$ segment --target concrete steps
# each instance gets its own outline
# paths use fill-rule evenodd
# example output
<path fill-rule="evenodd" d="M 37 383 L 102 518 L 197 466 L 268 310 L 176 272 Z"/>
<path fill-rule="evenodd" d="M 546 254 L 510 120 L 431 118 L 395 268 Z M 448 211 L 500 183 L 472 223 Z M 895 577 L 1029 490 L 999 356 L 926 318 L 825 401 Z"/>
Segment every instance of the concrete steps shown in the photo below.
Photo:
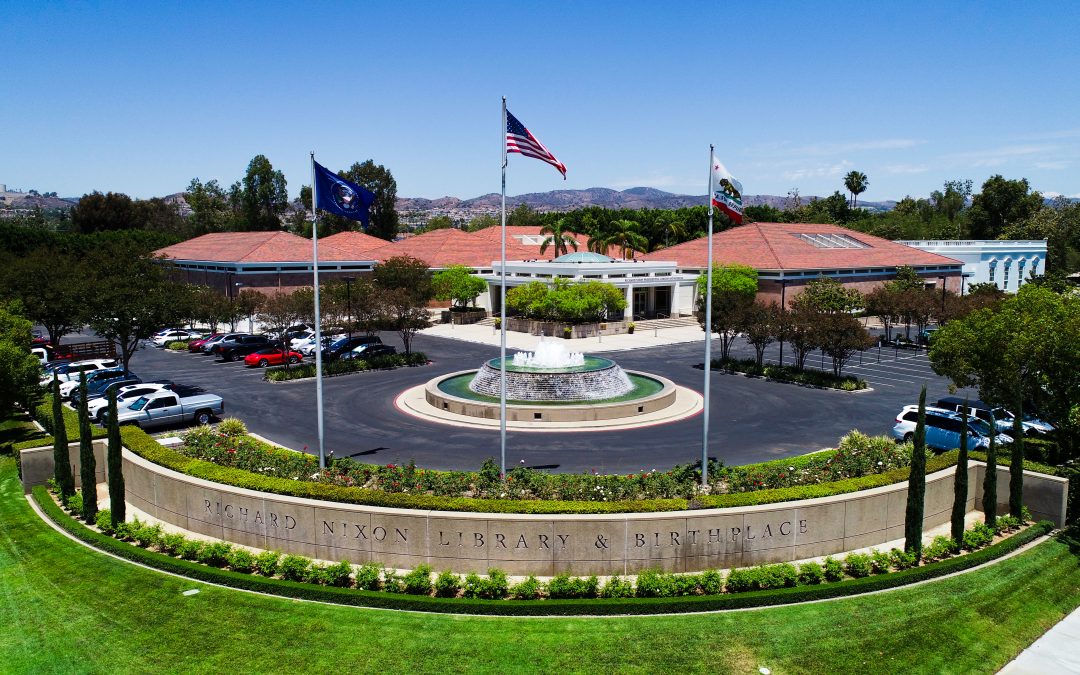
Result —
<path fill-rule="evenodd" d="M 676 317 L 664 319 L 643 320 L 635 322 L 635 329 L 641 331 L 684 327 L 699 326 L 697 319 L 691 315 L 687 317 Z"/>

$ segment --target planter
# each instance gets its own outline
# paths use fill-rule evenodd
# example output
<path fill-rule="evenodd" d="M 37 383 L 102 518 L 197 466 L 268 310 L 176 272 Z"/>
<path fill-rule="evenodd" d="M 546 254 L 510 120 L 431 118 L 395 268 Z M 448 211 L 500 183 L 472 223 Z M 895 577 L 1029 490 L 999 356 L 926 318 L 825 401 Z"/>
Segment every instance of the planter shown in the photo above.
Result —
<path fill-rule="evenodd" d="M 487 317 L 487 311 L 482 309 L 468 309 L 463 311 L 450 310 L 444 313 L 449 315 L 449 321 L 456 325 L 464 325 L 476 323 Z"/>
<path fill-rule="evenodd" d="M 614 321 L 578 324 L 568 324 L 560 322 L 534 320 L 516 317 L 507 317 L 507 330 L 531 334 L 532 335 L 552 337 L 567 337 L 567 339 L 595 337 L 601 335 L 610 335 L 626 333 L 629 329 L 627 321 Z M 566 328 L 570 330 L 570 336 L 565 335 Z"/>

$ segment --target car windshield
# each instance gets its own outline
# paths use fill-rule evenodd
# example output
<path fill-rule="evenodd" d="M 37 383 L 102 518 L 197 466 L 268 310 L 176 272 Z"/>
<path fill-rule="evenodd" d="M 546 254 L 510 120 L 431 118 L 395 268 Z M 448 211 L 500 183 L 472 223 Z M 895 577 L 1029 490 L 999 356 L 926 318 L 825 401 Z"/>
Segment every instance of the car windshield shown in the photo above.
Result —
<path fill-rule="evenodd" d="M 330 349 L 336 349 L 342 347 L 349 341 L 348 337 L 338 339 L 334 340 L 330 345 Z"/>
<path fill-rule="evenodd" d="M 141 410 L 149 403 L 149 398 L 145 396 L 142 396 L 133 403 L 130 407 L 130 409 L 135 410 Z"/>
<path fill-rule="evenodd" d="M 991 411 L 996 420 L 1009 420 L 1013 418 L 1013 416 L 1008 410 L 998 407 L 1000 408 L 995 408 Z"/>
<path fill-rule="evenodd" d="M 969 418 L 969 427 L 973 430 L 985 436 L 991 435 L 990 427 L 988 423 L 982 420 L 975 418 Z"/>

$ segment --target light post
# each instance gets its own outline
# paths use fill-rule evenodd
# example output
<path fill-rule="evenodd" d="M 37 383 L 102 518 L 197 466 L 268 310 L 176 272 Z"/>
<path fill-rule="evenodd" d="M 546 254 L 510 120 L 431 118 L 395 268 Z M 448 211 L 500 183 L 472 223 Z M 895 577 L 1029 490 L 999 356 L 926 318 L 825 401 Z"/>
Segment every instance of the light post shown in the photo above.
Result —
<path fill-rule="evenodd" d="M 351 293 L 351 283 L 355 281 L 355 277 L 349 276 L 345 276 L 342 280 L 346 283 L 347 289 L 347 303 L 348 325 L 347 323 L 348 338 L 351 339 L 352 327 Z"/>
<path fill-rule="evenodd" d="M 783 322 L 783 319 L 786 315 L 786 281 L 788 280 L 782 278 L 780 282 L 781 284 L 781 299 L 780 308 L 782 320 L 781 327 L 785 326 L 787 322 Z M 783 355 L 784 340 L 783 339 L 783 327 L 780 332 L 779 361 L 779 366 L 782 368 L 784 364 Z"/>
<path fill-rule="evenodd" d="M 939 325 L 941 324 L 944 318 L 945 313 L 946 291 L 946 276 L 939 276 L 941 283 L 942 292 L 941 295 L 941 316 L 939 319 Z"/>

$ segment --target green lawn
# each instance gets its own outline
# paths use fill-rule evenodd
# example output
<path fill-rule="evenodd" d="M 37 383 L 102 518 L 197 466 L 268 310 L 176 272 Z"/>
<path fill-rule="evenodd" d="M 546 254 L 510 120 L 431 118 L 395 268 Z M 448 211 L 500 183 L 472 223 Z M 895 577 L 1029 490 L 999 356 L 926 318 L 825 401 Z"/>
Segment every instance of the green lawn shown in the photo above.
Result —
<path fill-rule="evenodd" d="M 477 618 L 414 614 L 329 606 L 256 596 L 169 577 L 97 554 L 61 536 L 39 520 L 23 498 L 11 457 L 1 457 L 0 466 L 0 672 L 323 672 L 333 670 L 407 672 L 625 672 L 754 672 L 763 665 L 775 672 L 993 672 L 1080 603 L 1080 540 L 1056 540 L 989 569 L 907 590 L 818 604 L 701 616 L 576 619 Z M 201 593 L 186 598 L 180 592 L 200 587 Z"/>

